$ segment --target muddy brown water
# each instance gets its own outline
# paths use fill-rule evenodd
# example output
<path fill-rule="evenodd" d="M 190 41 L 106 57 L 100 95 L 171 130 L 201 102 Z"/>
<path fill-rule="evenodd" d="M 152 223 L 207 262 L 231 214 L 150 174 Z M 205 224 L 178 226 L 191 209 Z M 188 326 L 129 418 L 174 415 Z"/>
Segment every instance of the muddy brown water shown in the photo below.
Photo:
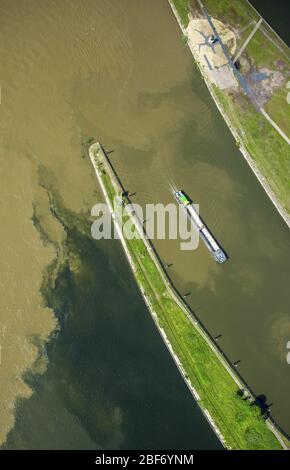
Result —
<path fill-rule="evenodd" d="M 264 394 L 271 405 L 273 415 L 290 433 L 290 413 L 288 403 L 290 387 L 290 367 L 286 361 L 286 343 L 290 340 L 289 257 L 290 239 L 289 232 L 238 151 L 226 126 L 215 107 L 184 43 L 177 25 L 166 0 L 50 1 L 2 0 L 0 8 L 2 23 L 0 35 L 1 79 L 1 207 L 2 211 L 1 250 L 1 399 L 4 404 L 1 411 L 1 441 L 12 426 L 15 413 L 11 406 L 17 396 L 29 396 L 33 387 L 25 384 L 21 375 L 32 366 L 37 356 L 35 338 L 46 339 L 55 330 L 57 320 L 52 309 L 43 308 L 39 290 L 45 270 L 57 251 L 62 257 L 61 244 L 65 236 L 62 228 L 51 215 L 46 191 L 38 184 L 44 172 L 59 192 L 66 208 L 77 213 L 86 212 L 100 197 L 89 161 L 81 158 L 83 137 L 93 135 L 113 151 L 111 158 L 125 185 L 136 194 L 135 201 L 143 205 L 148 202 L 172 202 L 170 183 L 184 189 L 200 206 L 201 214 L 230 256 L 229 263 L 218 267 L 202 244 L 195 252 L 180 252 L 178 241 L 157 241 L 156 246 L 164 262 L 170 262 L 172 279 L 180 290 L 192 292 L 188 301 L 212 334 L 221 334 L 220 345 L 233 361 L 240 360 L 239 371 L 257 394 Z M 102 420 L 97 412 L 94 424 L 88 410 L 84 411 L 83 398 L 98 389 L 98 375 L 79 390 L 79 369 L 84 363 L 57 360 L 63 353 L 62 345 L 77 337 L 78 322 L 74 319 L 72 329 L 68 328 L 55 339 L 55 355 L 39 357 L 34 370 L 47 370 L 36 383 L 34 396 L 17 407 L 16 425 L 10 436 L 9 447 L 40 447 L 56 438 L 53 432 L 62 415 L 65 430 L 75 423 L 71 437 L 64 439 L 63 429 L 59 432 L 56 446 L 81 447 L 104 446 L 104 423 L 109 423 L 105 434 L 118 432 L 113 441 L 117 447 L 140 445 L 133 431 L 137 425 L 138 407 L 130 406 L 130 387 L 122 386 L 122 414 L 118 408 L 117 391 L 111 402 L 108 397 Z M 147 405 L 147 423 L 157 422 L 158 405 L 165 400 L 162 429 L 172 430 L 168 440 L 158 440 L 164 431 L 155 434 L 149 446 L 183 445 L 190 429 L 202 429 L 202 441 L 192 434 L 193 447 L 218 447 L 216 440 L 192 401 L 192 414 L 188 415 L 190 397 L 161 342 L 148 319 L 143 329 L 147 344 L 154 344 L 156 356 L 160 347 L 160 369 L 152 372 L 154 380 L 165 380 L 159 372 L 164 367 L 169 378 Z M 121 250 L 114 244 L 114 250 L 102 244 L 112 270 L 127 278 L 130 274 Z M 117 348 L 101 371 L 102 397 L 106 397 L 112 378 L 107 372 L 118 357 Z M 54 244 L 43 245 L 32 223 L 33 207 Z M 139 350 L 140 364 L 129 363 L 124 369 L 131 381 L 143 363 L 149 368 L 147 348 Z M 177 438 L 172 429 L 176 414 L 190 417 Z M 102 338 L 109 334 L 113 323 L 117 329 L 116 317 L 110 314 L 103 325 Z M 142 308 L 137 293 L 130 293 L 119 301 L 124 310 L 132 295 L 138 311 Z M 56 386 L 64 371 L 69 396 L 60 394 Z M 138 349 L 133 337 L 138 329 L 138 323 L 131 331 L 126 324 L 131 352 Z M 78 302 L 77 312 L 89 311 L 85 331 L 93 317 L 92 307 Z M 174 381 L 178 401 L 166 399 L 169 381 Z M 99 435 L 88 438 L 82 434 L 95 426 L 98 431 L 98 419 L 102 424 Z M 44 407 L 53 411 L 43 417 L 50 420 L 48 429 L 41 428 Z M 95 267 L 96 282 L 104 282 L 102 272 Z M 166 406 L 173 410 L 166 426 Z M 121 342 L 115 348 L 126 347 L 126 334 Z M 100 362 L 105 349 L 99 348 L 97 357 Z M 93 246 L 85 244 L 84 257 Z M 71 396 L 80 396 L 71 407 Z M 118 388 L 117 371 L 113 383 Z M 28 437 L 27 429 L 35 429 Z"/>

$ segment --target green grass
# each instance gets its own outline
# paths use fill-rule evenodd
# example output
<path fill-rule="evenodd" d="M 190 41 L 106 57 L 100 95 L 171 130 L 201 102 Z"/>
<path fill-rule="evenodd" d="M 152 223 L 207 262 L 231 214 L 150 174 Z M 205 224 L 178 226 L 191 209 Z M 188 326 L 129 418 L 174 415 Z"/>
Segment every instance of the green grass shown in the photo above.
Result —
<path fill-rule="evenodd" d="M 279 50 L 275 44 L 266 38 L 262 31 L 258 30 L 248 45 L 245 51 L 249 58 L 251 58 L 257 68 L 267 67 L 272 70 L 276 70 L 276 62 L 279 61 L 288 62 L 288 66 L 289 68 L 289 63 L 282 52 Z"/>
<path fill-rule="evenodd" d="M 135 276 L 140 287 L 146 294 L 157 316 L 159 325 L 164 330 L 173 350 L 179 359 L 188 377 L 200 396 L 200 405 L 209 412 L 226 440 L 227 446 L 236 449 L 281 449 L 280 444 L 266 425 L 257 406 L 250 406 L 249 402 L 241 399 L 237 394 L 239 388 L 219 359 L 202 336 L 196 329 L 185 313 L 177 304 L 171 295 L 156 265 L 148 252 L 143 240 L 139 239 L 126 240 L 126 242 L 136 269 Z M 101 175 L 110 197 L 114 197 L 114 184 L 108 179 L 109 172 Z"/>
<path fill-rule="evenodd" d="M 191 4 L 191 0 L 172 0 L 172 2 L 174 5 L 178 13 L 182 23 L 184 27 L 188 27 L 187 26 L 189 22 L 188 14 L 190 9 Z"/>
<path fill-rule="evenodd" d="M 239 30 L 246 26 L 252 21 L 256 21 L 260 18 L 245 0 L 217 0 L 203 0 L 204 3 L 210 15 L 219 19 L 224 23 L 232 28 Z M 267 33 L 271 37 L 272 41 L 264 35 L 261 29 L 256 32 L 246 49 L 246 54 L 250 57 L 257 67 L 267 66 L 275 69 L 275 61 L 280 60 L 286 61 L 290 65 L 289 59 L 287 60 L 282 52 L 277 48 L 276 43 L 284 49 L 283 45 L 272 31 L 266 27 Z M 244 41 L 251 31 L 251 27 L 242 34 Z M 239 42 L 241 46 L 243 42 Z"/>
<path fill-rule="evenodd" d="M 203 2 L 210 15 L 214 16 L 222 21 L 227 23 L 234 27 L 240 29 L 246 26 L 253 20 L 257 20 L 258 16 L 252 8 L 250 8 L 248 4 L 246 4 L 245 0 L 203 0 Z"/>
<path fill-rule="evenodd" d="M 251 407 L 249 403 L 238 397 L 237 392 L 239 388 L 220 361 L 203 338 L 198 332 L 182 310 L 168 294 L 159 272 L 147 251 L 142 240 L 130 241 L 130 250 L 137 260 L 139 268 L 138 272 L 139 280 L 156 312 L 159 324 L 163 329 L 191 382 L 201 397 L 201 406 L 208 410 L 226 440 L 227 445 L 234 449 L 279 449 L 280 445 L 272 433 L 268 429 L 257 406 Z"/>
<path fill-rule="evenodd" d="M 248 152 L 256 162 L 258 167 L 263 174 L 271 188 L 278 197 L 286 212 L 290 213 L 290 170 L 289 145 L 281 138 L 277 132 L 251 104 L 245 96 L 239 96 L 237 104 L 237 98 L 223 92 L 214 86 L 214 92 L 229 118 L 232 124 L 236 129 L 243 130 L 243 135 L 241 135 L 241 139 Z M 283 107 L 276 111 L 282 115 L 287 112 L 287 108 Z"/>
<path fill-rule="evenodd" d="M 213 86 L 213 91 L 223 105 L 224 111 L 229 117 L 233 126 L 238 132 L 243 131 L 240 140 L 248 151 L 286 212 L 290 215 L 290 169 L 289 146 L 279 134 L 266 120 L 259 112 L 255 110 L 251 103 L 241 92 L 237 92 L 234 98 L 225 91 L 219 90 Z M 282 86 L 276 90 L 265 105 L 265 109 L 269 115 L 286 134 L 290 137 L 290 105 L 286 102 L 287 92 L 286 86 L 290 72 L 289 50 L 265 24 L 264 27 L 271 40 L 264 35 L 261 29 L 257 31 L 244 52 L 252 65 L 258 69 L 265 67 L 275 71 L 279 68 L 279 72 L 284 74 L 285 80 Z M 209 14 L 232 28 L 239 29 L 247 25 L 253 20 L 257 21 L 257 13 L 243 0 L 203 0 Z M 250 29 L 243 33 L 243 39 L 249 34 Z"/>
<path fill-rule="evenodd" d="M 115 195 L 116 195 L 112 184 L 111 183 L 111 179 L 107 171 L 103 169 L 102 170 L 103 174 L 102 175 L 107 191 L 109 198 L 113 206 L 113 204 Z"/>

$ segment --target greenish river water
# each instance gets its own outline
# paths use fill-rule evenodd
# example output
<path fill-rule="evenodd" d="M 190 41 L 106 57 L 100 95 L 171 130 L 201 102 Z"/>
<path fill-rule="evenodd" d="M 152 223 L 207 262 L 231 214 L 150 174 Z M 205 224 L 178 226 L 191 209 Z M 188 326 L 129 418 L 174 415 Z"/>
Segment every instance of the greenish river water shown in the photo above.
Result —
<path fill-rule="evenodd" d="M 118 242 L 97 244 L 87 237 L 73 231 L 69 236 L 69 248 L 71 253 L 77 254 L 81 267 L 77 274 L 65 268 L 59 277 L 51 297 L 54 309 L 61 320 L 61 330 L 56 339 L 52 341 L 48 349 L 49 363 L 47 372 L 42 376 L 28 378 L 35 392 L 30 400 L 25 400 L 19 408 L 17 424 L 11 433 L 5 448 L 62 449 L 136 449 L 180 448 L 219 449 L 220 445 L 184 384 L 168 354 L 145 306 L 126 263 L 126 259 Z"/>
<path fill-rule="evenodd" d="M 290 385 L 290 367 L 286 361 L 286 344 L 290 339 L 289 289 L 290 267 L 289 257 L 290 239 L 289 232 L 243 159 L 209 95 L 184 43 L 179 29 L 166 0 L 61 0 L 39 1 L 1 0 L 0 56 L 6 64 L 1 73 L 3 120 L 1 124 L 1 201 L 14 199 L 4 223 L 1 263 L 7 275 L 3 284 L 2 326 L 7 324 L 9 345 L 2 349 L 2 370 L 10 385 L 0 391 L 8 409 L 15 397 L 33 395 L 17 402 L 15 411 L 1 415 L 8 437 L 5 448 L 215 448 L 221 447 L 188 391 L 161 340 L 138 292 L 118 241 L 92 241 L 88 231 L 84 234 L 78 225 L 90 221 L 89 210 L 101 197 L 90 162 L 83 157 L 81 142 L 93 135 L 115 153 L 110 155 L 126 187 L 136 193 L 135 201 L 143 205 L 148 202 L 173 202 L 169 182 L 185 190 L 200 206 L 201 214 L 230 256 L 228 264 L 218 267 L 202 244 L 195 252 L 181 252 L 177 241 L 159 240 L 156 245 L 162 259 L 173 264 L 171 271 L 172 279 L 182 292 L 191 291 L 189 302 L 213 335 L 221 334 L 220 345 L 233 361 L 240 360 L 239 371 L 257 394 L 264 394 L 271 405 L 273 415 L 290 433 L 290 410 L 288 404 Z M 51 336 L 47 351 L 31 370 L 36 353 L 30 340 L 40 337 L 44 340 Z M 65 230 L 49 209 L 48 194 L 57 194 L 66 226 Z M 38 295 L 41 285 L 47 304 L 40 308 L 41 300 Z M 19 380 L 19 370 L 26 371 L 26 386 Z M 58 330 L 52 321 L 56 314 L 59 322 Z M 59 267 L 50 263 L 58 255 Z M 45 244 L 39 243 L 39 232 Z"/>

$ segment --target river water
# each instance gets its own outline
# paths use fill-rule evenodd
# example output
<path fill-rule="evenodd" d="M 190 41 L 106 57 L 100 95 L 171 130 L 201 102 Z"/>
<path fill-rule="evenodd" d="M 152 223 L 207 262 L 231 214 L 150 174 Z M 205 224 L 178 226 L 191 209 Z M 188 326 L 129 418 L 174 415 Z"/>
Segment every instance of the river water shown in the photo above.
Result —
<path fill-rule="evenodd" d="M 250 2 L 266 20 L 285 42 L 290 46 L 290 34 L 289 27 L 290 9 L 290 5 L 288 0 L 278 0 L 273 4 L 272 0 L 250 0 Z"/>
<path fill-rule="evenodd" d="M 1 71 L 1 198 L 6 229 L 2 234 L 3 291 L 2 336 L 9 339 L 3 344 L 1 369 L 9 386 L 1 386 L 1 398 L 6 401 L 2 413 L 2 441 L 15 422 L 5 448 L 216 448 L 220 446 L 182 381 L 154 326 L 137 290 L 118 242 L 96 242 L 74 229 L 65 230 L 50 213 L 48 194 L 57 193 L 65 214 L 86 215 L 93 204 L 101 199 L 90 163 L 82 154 L 81 142 L 91 134 L 113 151 L 111 157 L 125 185 L 136 194 L 135 201 L 143 205 L 148 202 L 172 203 L 169 182 L 187 191 L 200 206 L 201 213 L 230 256 L 227 265 L 217 266 L 202 245 L 195 252 L 181 252 L 177 241 L 159 241 L 156 245 L 162 259 L 173 264 L 170 273 L 181 292 L 190 291 L 189 302 L 211 333 L 222 334 L 220 345 L 232 360 L 241 360 L 239 370 L 257 394 L 264 394 L 272 405 L 273 414 L 282 425 L 289 428 L 290 367 L 286 361 L 286 343 L 290 339 L 289 290 L 289 232 L 243 159 L 209 95 L 188 51 L 166 0 L 87 0 L 39 1 L 1 0 L 0 55 L 5 66 Z M 60 264 L 69 254 L 69 269 L 60 270 L 43 303 L 39 293 L 48 266 L 57 253 Z M 53 334 L 46 354 L 40 354 L 35 366 L 37 338 L 46 339 Z M 33 390 L 32 398 L 18 401 L 15 411 L 11 406 L 16 396 L 29 396 Z M 22 381 L 21 372 L 30 370 Z"/>

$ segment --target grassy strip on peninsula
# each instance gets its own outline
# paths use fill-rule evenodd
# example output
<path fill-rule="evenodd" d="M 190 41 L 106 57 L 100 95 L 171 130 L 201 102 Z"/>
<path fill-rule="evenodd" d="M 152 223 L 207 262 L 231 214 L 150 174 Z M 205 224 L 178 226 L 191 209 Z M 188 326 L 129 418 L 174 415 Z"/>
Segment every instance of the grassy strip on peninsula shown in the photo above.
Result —
<path fill-rule="evenodd" d="M 224 438 L 228 448 L 237 449 L 281 449 L 281 445 L 268 427 L 258 406 L 239 396 L 239 387 L 233 379 L 219 358 L 182 309 L 176 302 L 173 297 L 150 254 L 143 240 L 139 238 L 125 241 L 134 265 L 135 270 L 134 275 L 141 290 L 145 295 L 157 320 L 159 326 L 165 333 L 174 353 L 181 363 L 187 378 L 200 396 L 199 403 L 203 410 L 207 410 Z M 106 171 L 105 165 L 102 164 L 99 174 L 112 205 L 114 196 L 120 196 L 110 170 Z M 123 223 L 128 220 L 128 216 L 124 216 Z"/>

